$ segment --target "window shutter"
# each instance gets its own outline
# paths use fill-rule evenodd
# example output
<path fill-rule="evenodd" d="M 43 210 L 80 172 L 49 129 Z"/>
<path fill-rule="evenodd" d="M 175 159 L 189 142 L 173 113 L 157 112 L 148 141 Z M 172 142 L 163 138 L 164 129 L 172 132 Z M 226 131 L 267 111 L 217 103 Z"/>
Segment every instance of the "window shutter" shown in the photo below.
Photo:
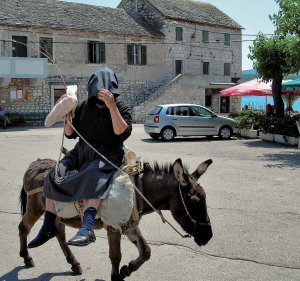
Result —
<path fill-rule="evenodd" d="M 231 74 L 231 64 L 229 63 L 224 63 L 224 75 L 226 76 L 230 76 Z"/>
<path fill-rule="evenodd" d="M 202 31 L 202 38 L 203 36 L 202 41 L 205 43 L 209 43 L 209 32 L 207 31 Z"/>
<path fill-rule="evenodd" d="M 230 46 L 231 42 L 230 41 L 230 34 L 226 33 L 224 35 L 224 45 L 229 46 Z"/>
<path fill-rule="evenodd" d="M 176 41 L 182 41 L 183 39 L 183 31 L 182 27 L 176 27 Z"/>
<path fill-rule="evenodd" d="M 48 58 L 48 60 L 50 63 L 53 58 L 53 38 L 45 37 L 41 37 L 40 40 L 40 57 L 43 58 Z"/>
<path fill-rule="evenodd" d="M 147 46 L 143 45 L 141 47 L 141 65 L 146 65 L 147 63 Z"/>
<path fill-rule="evenodd" d="M 100 63 L 105 63 L 106 61 L 106 54 L 105 43 L 100 43 Z"/>
<path fill-rule="evenodd" d="M 209 75 L 209 72 L 210 68 L 209 70 L 210 63 L 208 62 L 203 62 L 203 74 L 205 75 Z"/>
<path fill-rule="evenodd" d="M 132 65 L 133 63 L 133 44 L 128 44 L 127 47 L 127 55 L 128 65 Z"/>

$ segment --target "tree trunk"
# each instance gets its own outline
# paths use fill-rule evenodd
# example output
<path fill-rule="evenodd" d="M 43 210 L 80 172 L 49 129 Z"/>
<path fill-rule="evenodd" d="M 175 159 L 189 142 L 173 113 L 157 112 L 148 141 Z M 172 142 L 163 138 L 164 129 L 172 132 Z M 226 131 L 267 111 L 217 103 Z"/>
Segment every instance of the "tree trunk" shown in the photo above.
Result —
<path fill-rule="evenodd" d="M 281 89 L 282 79 L 283 79 L 282 75 L 276 75 L 273 77 L 272 84 L 272 93 L 274 102 L 275 110 L 275 115 L 280 117 L 284 117 L 284 103 L 281 94 Z"/>

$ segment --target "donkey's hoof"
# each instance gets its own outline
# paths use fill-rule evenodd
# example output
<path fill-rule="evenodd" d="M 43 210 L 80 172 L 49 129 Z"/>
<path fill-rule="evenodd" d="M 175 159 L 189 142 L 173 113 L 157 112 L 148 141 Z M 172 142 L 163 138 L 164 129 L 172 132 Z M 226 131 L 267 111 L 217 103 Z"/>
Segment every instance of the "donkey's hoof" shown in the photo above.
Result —
<path fill-rule="evenodd" d="M 71 268 L 72 272 L 73 270 L 74 275 L 82 275 L 82 271 L 83 273 L 81 266 L 79 265 L 73 265 Z"/>
<path fill-rule="evenodd" d="M 24 263 L 27 268 L 35 267 L 35 265 L 33 260 L 30 256 L 30 258 L 24 259 Z"/>
<path fill-rule="evenodd" d="M 120 274 L 122 278 L 126 278 L 126 277 L 130 276 L 131 272 L 130 274 L 129 269 L 127 265 L 126 265 L 122 266 L 122 267 L 120 271 Z"/>

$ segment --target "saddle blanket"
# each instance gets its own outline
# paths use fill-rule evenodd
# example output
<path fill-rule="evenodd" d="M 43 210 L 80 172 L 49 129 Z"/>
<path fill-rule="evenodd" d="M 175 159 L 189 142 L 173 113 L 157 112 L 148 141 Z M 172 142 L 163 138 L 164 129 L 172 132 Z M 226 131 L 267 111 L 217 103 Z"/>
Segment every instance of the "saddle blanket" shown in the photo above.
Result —
<path fill-rule="evenodd" d="M 108 192 L 107 198 L 102 200 L 96 217 L 101 219 L 103 223 L 116 229 L 122 232 L 125 230 L 128 223 L 132 214 L 135 201 L 135 187 L 130 178 L 127 174 L 121 174 L 119 172 L 106 192 Z M 57 215 L 62 218 L 72 218 L 77 216 L 82 215 L 82 210 L 79 202 L 74 203 L 72 202 L 60 202 L 56 201 L 55 203 Z"/>

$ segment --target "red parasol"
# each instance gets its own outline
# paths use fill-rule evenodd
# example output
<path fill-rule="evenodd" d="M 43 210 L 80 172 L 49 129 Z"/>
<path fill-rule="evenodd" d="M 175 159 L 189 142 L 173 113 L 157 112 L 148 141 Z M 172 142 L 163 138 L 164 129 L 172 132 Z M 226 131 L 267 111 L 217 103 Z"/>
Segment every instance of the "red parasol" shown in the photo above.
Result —
<path fill-rule="evenodd" d="M 248 81 L 229 88 L 220 91 L 220 95 L 221 97 L 240 96 L 272 96 L 271 82 L 265 83 L 258 79 L 254 79 L 249 81 Z"/>

